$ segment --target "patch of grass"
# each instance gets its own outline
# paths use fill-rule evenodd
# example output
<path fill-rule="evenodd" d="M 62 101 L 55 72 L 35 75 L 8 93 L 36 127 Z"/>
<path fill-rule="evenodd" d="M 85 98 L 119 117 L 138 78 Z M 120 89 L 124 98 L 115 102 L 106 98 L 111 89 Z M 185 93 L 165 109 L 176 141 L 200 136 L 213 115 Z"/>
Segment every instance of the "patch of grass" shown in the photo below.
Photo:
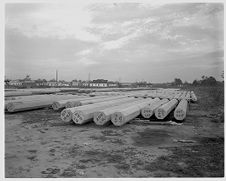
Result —
<path fill-rule="evenodd" d="M 76 177 L 77 175 L 76 169 L 72 168 L 67 168 L 67 170 L 66 168 L 60 176 L 63 177 Z"/>
<path fill-rule="evenodd" d="M 108 138 L 104 136 L 92 136 L 89 138 L 96 140 L 98 140 L 102 142 L 106 141 Z"/>
<path fill-rule="evenodd" d="M 182 147 L 167 148 L 174 153 L 170 156 L 162 156 L 155 160 L 155 162 L 149 163 L 144 166 L 144 169 L 149 172 L 152 172 L 160 170 L 164 172 L 168 172 L 175 173 L 179 177 L 224 177 L 224 138 L 205 138 L 200 141 L 201 145 Z M 163 177 L 165 175 L 158 175 Z"/>
<path fill-rule="evenodd" d="M 105 136 L 120 136 L 122 135 L 116 132 L 117 131 L 109 130 L 105 130 L 101 132 L 103 133 L 102 134 Z"/>
<path fill-rule="evenodd" d="M 136 133 L 139 135 L 137 136 L 132 137 L 135 146 L 149 146 L 158 145 L 166 142 L 170 137 L 169 132 L 168 132 L 165 130 L 155 130 L 148 128 L 141 132 Z"/>
<path fill-rule="evenodd" d="M 115 165 L 116 168 L 122 171 L 128 171 L 130 169 L 130 165 L 125 163 L 123 163 Z"/>
<path fill-rule="evenodd" d="M 198 104 L 199 104 L 201 109 L 204 110 L 211 108 L 213 108 L 219 106 L 223 106 L 224 104 L 224 89 L 223 85 L 219 86 L 214 86 L 206 87 L 208 86 L 198 87 L 194 87 L 190 88 L 193 89 L 198 99 Z"/>
<path fill-rule="evenodd" d="M 109 152 L 97 150 L 88 150 L 90 151 L 85 151 L 85 155 L 83 156 L 87 157 L 91 157 L 91 160 L 94 159 L 97 161 L 99 160 L 100 161 L 106 161 L 110 163 L 122 163 L 120 162 L 124 161 L 124 157 L 120 154 L 117 152 L 118 153 L 113 152 Z"/>

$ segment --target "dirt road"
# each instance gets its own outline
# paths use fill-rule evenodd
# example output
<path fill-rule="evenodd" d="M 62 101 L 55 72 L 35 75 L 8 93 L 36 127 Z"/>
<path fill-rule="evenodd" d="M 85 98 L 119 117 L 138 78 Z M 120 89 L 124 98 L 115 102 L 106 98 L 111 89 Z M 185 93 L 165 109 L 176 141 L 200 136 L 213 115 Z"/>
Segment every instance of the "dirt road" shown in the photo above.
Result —
<path fill-rule="evenodd" d="M 101 127 L 91 123 L 79 126 L 72 123 L 63 123 L 60 119 L 60 113 L 50 109 L 46 109 L 5 115 L 5 177 L 168 177 L 172 176 L 179 177 L 220 177 L 224 175 L 224 125 L 223 106 L 222 101 L 216 106 L 215 102 L 217 98 L 215 94 L 208 90 L 202 88 L 195 90 L 199 101 L 198 103 L 190 105 L 190 109 L 186 121 L 181 125 L 163 125 L 155 121 L 142 120 L 136 119 L 129 123 L 121 127 L 115 127 L 112 125 Z M 168 117 L 166 121 L 172 120 Z M 223 99 L 222 94 L 219 99 Z"/>

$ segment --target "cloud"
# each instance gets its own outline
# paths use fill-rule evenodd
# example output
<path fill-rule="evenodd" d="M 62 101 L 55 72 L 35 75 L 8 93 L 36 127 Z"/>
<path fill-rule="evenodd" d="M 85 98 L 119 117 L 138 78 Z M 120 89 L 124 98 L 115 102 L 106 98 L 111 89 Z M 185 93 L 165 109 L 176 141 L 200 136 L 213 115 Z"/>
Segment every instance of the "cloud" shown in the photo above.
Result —
<path fill-rule="evenodd" d="M 19 13 L 15 14 L 11 11 L 6 12 L 6 27 L 14 30 L 18 31 L 28 37 L 35 37 L 33 36 L 42 37 L 51 37 L 61 39 L 66 39 L 73 38 L 78 39 L 84 41 L 92 41 L 96 42 L 100 41 L 99 37 L 85 30 L 87 27 L 91 26 L 91 14 L 89 10 L 85 8 L 87 4 L 78 4 L 70 5 L 66 3 L 64 4 L 58 4 L 52 3 L 54 4 L 47 4 L 44 6 L 37 4 L 37 6 L 41 6 L 33 11 L 29 11 L 26 13 Z M 7 4 L 7 7 L 14 6 L 14 4 Z M 18 6 L 24 6 L 21 4 L 17 5 Z"/>
<path fill-rule="evenodd" d="M 90 54 L 92 51 L 92 49 L 86 49 L 81 51 L 77 53 L 75 54 L 81 56 L 82 56 Z"/>
<path fill-rule="evenodd" d="M 80 58 L 82 59 L 78 60 L 78 63 L 82 65 L 87 66 L 98 64 L 100 64 L 98 62 L 91 59 L 85 58 Z"/>
<path fill-rule="evenodd" d="M 161 81 L 169 81 L 180 76 L 184 79 L 191 80 L 202 74 L 213 73 L 218 65 L 219 71 L 222 67 L 222 58 L 207 53 L 222 51 L 224 46 L 223 37 L 223 4 L 190 3 L 164 4 L 118 3 L 76 4 L 48 4 L 42 3 L 40 4 L 25 5 L 19 4 L 8 4 L 6 10 L 6 73 L 15 75 L 24 74 L 25 71 L 20 71 L 16 68 L 21 65 L 32 67 L 32 71 L 36 76 L 40 76 L 40 70 L 50 71 L 54 72 L 55 68 L 59 67 L 65 78 L 70 79 L 71 75 L 77 76 L 81 79 L 86 79 L 89 71 L 97 78 L 104 78 L 116 80 L 119 76 L 125 81 L 131 81 L 144 79 L 156 82 Z M 194 72 L 191 77 L 190 72 Z M 219 76 L 216 71 L 215 75 Z"/>

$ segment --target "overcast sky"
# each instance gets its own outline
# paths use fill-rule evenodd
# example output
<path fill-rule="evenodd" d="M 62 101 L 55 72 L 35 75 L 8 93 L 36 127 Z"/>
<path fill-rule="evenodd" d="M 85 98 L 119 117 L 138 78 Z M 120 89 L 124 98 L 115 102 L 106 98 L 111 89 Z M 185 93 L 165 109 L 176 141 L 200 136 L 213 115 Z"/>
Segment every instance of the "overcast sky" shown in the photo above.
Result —
<path fill-rule="evenodd" d="M 59 73 L 59 78 L 65 80 L 80 79 L 87 80 L 89 71 L 91 75 L 91 79 L 102 78 L 115 81 L 120 79 L 122 82 L 146 80 L 152 82 L 168 82 L 172 81 L 177 77 L 190 82 L 196 79 L 200 79 L 202 75 L 213 76 L 222 81 L 220 76 L 223 70 L 223 59 L 224 53 L 223 46 L 223 4 L 140 4 L 136 3 L 88 4 L 48 4 L 44 3 L 40 4 L 12 4 L 6 4 L 5 11 L 6 16 L 5 23 L 5 72 L 7 79 L 24 78 L 26 74 L 30 74 L 32 79 L 42 78 L 49 79 L 55 78 L 55 70 L 58 69 Z"/>

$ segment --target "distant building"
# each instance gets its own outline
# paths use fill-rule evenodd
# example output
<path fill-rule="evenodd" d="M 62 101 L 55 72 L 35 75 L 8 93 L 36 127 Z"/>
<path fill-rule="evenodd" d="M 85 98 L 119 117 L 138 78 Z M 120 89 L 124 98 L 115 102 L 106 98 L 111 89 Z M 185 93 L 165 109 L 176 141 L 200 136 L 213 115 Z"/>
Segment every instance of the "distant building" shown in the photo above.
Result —
<path fill-rule="evenodd" d="M 118 83 L 112 81 L 108 81 L 108 87 L 118 87 Z"/>
<path fill-rule="evenodd" d="M 100 88 L 113 87 L 118 87 L 118 83 L 111 81 L 110 81 L 103 79 L 98 79 L 91 81 L 89 84 L 90 87 L 96 88 Z"/>
<path fill-rule="evenodd" d="M 82 84 L 80 82 L 76 80 L 72 80 L 71 85 L 73 87 L 78 87 Z"/>
<path fill-rule="evenodd" d="M 81 87 L 89 87 L 89 82 L 87 81 L 82 81 L 81 83 Z"/>
<path fill-rule="evenodd" d="M 57 85 L 58 86 L 62 87 L 66 87 L 70 86 L 70 83 L 63 80 L 62 80 L 58 82 Z"/>
<path fill-rule="evenodd" d="M 17 79 L 18 80 L 10 80 L 8 84 L 8 85 L 13 86 L 22 86 L 22 81 Z"/>
<path fill-rule="evenodd" d="M 51 79 L 53 80 L 47 81 L 47 85 L 51 87 L 56 87 L 57 85 L 57 83 L 55 79 Z"/>
<path fill-rule="evenodd" d="M 124 83 L 120 83 L 120 87 L 132 87 L 133 85 L 133 83 L 125 82 Z"/>
<path fill-rule="evenodd" d="M 48 84 L 46 80 L 44 79 L 39 79 L 34 81 L 36 82 L 35 83 L 37 87 L 41 87 L 48 86 Z"/>
<path fill-rule="evenodd" d="M 103 87 L 108 87 L 108 80 L 100 79 L 96 79 L 98 80 L 94 80 L 90 82 L 90 87 L 100 87 L 105 88 Z"/>
<path fill-rule="evenodd" d="M 31 88 L 36 87 L 36 84 L 34 80 L 22 80 L 22 87 L 27 88 Z"/>

